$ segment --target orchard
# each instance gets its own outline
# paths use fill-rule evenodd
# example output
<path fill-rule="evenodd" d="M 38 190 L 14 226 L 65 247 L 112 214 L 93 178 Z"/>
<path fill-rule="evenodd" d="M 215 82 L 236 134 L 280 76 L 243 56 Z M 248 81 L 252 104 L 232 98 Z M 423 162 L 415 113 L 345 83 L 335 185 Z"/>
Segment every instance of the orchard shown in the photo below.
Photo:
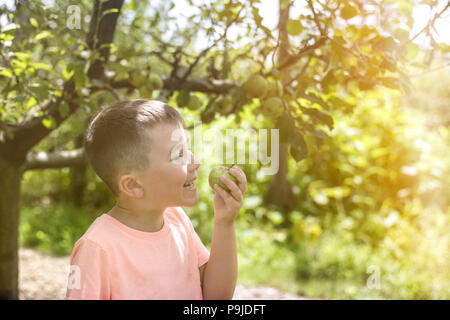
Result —
<path fill-rule="evenodd" d="M 448 78 L 428 80 L 435 85 L 427 89 L 436 99 L 435 108 L 425 109 L 430 103 L 424 92 L 420 101 L 416 79 L 448 65 L 449 43 L 437 35 L 446 32 L 440 23 L 449 10 L 446 1 L 280 0 L 271 4 L 257 0 L 235 1 L 213 1 L 83 0 L 70 4 L 66 1 L 23 0 L 0 4 L 0 230 L 0 298 L 17 299 L 19 294 L 18 273 L 18 251 L 21 246 L 43 246 L 47 251 L 67 255 L 89 219 L 112 202 L 112 196 L 86 163 L 82 139 L 89 121 L 96 113 L 117 101 L 140 98 L 164 101 L 177 108 L 187 120 L 187 131 L 200 122 L 207 128 L 263 128 L 279 130 L 279 171 L 273 176 L 260 177 L 261 164 L 242 166 L 248 178 L 248 197 L 238 221 L 242 229 L 242 248 L 270 255 L 269 245 L 279 244 L 267 264 L 283 273 L 279 256 L 291 256 L 292 278 L 283 282 L 317 278 L 335 281 L 356 277 L 355 283 L 364 283 L 367 262 L 382 264 L 381 257 L 408 257 L 412 262 L 415 243 L 410 236 L 420 229 L 421 213 L 428 203 L 434 203 L 439 223 L 434 220 L 432 239 L 442 232 L 439 226 L 448 222 L 448 197 L 440 188 L 448 181 L 449 163 L 447 157 L 448 143 Z M 437 271 L 444 287 L 433 291 L 424 284 L 428 278 L 417 284 L 390 282 L 390 288 L 408 287 L 379 294 L 389 298 L 408 297 L 419 298 L 448 297 L 448 277 Z M 212 163 L 207 153 L 201 170 L 200 205 L 190 213 L 197 223 L 211 218 L 210 183 L 218 183 L 215 175 L 208 177 L 209 169 L 221 163 Z M 421 261 L 435 261 L 431 270 L 444 270 L 448 265 L 440 246 L 429 245 L 437 251 L 420 249 Z M 392 266 L 401 274 L 397 279 L 409 279 L 415 271 L 396 261 Z M 406 116 L 400 111 L 403 99 L 418 107 L 410 108 L 424 116 Z M 408 131 L 423 119 L 435 120 L 430 130 Z M 347 297 L 365 297 L 371 295 L 363 288 L 338 293 Z M 257 263 L 250 255 L 242 259 L 244 272 Z M 350 249 L 365 257 L 379 246 L 388 248 L 365 259 L 353 256 Z M 430 13 L 421 26 L 417 27 L 417 12 L 425 10 Z M 259 232 L 257 227 L 268 232 L 266 240 L 258 243 Z M 426 152 L 430 140 L 436 145 L 434 156 Z M 449 243 L 448 232 L 442 236 L 442 247 Z M 211 230 L 198 228 L 199 235 L 206 235 Z M 324 295 L 311 290 L 308 294 Z"/>

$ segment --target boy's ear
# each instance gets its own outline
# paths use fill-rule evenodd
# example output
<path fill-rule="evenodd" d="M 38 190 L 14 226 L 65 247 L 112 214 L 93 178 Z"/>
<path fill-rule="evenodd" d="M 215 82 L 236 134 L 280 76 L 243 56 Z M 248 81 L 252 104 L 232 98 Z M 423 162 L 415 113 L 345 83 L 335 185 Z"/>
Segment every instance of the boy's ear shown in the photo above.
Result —
<path fill-rule="evenodd" d="M 144 192 L 143 187 L 139 183 L 134 175 L 130 174 L 122 174 L 121 176 L 120 174 L 118 185 L 121 192 L 126 195 L 133 198 L 140 198 L 143 196 Z"/>

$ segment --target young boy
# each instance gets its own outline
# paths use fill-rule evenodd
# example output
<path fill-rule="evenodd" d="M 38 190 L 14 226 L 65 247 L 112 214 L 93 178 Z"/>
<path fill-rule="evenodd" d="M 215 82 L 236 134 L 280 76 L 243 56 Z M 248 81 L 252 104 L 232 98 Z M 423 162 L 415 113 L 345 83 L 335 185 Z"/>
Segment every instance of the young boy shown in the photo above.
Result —
<path fill-rule="evenodd" d="M 199 201 L 195 185 L 199 163 L 189 149 L 183 128 L 184 120 L 174 108 L 160 101 L 134 100 L 119 102 L 100 112 L 89 125 L 85 138 L 85 148 L 88 159 L 94 170 L 116 196 L 116 205 L 108 212 L 97 218 L 75 245 L 71 257 L 71 264 L 66 299 L 232 299 L 237 277 L 237 259 L 234 221 L 241 207 L 246 186 L 246 177 L 242 170 L 235 166 L 229 172 L 238 179 L 238 184 L 222 176 L 222 182 L 230 188 L 230 194 L 215 184 L 214 205 L 214 226 L 210 254 L 196 233 L 190 220 L 181 207 L 192 207 Z"/>

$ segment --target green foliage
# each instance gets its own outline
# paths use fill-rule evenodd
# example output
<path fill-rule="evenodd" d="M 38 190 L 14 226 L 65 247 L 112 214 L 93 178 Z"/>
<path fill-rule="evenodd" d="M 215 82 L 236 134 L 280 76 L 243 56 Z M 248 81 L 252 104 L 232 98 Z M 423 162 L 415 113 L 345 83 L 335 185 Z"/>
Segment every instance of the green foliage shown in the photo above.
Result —
<path fill-rule="evenodd" d="M 342 1 L 335 7 L 314 2 L 315 12 L 288 18 L 286 28 L 291 45 L 288 51 L 289 68 L 274 59 L 280 55 L 279 31 L 265 27 L 258 0 L 199 3 L 198 10 L 189 17 L 189 25 L 170 34 L 175 18 L 169 13 L 176 5 L 133 0 L 125 2 L 110 51 L 105 70 L 109 80 L 91 79 L 88 75 L 89 65 L 100 56 L 86 41 L 89 27 L 83 18 L 81 29 L 67 30 L 66 1 L 56 0 L 54 6 L 45 6 L 37 0 L 28 8 L 29 17 L 7 10 L 0 12 L 9 25 L 0 24 L 0 136 L 25 119 L 39 118 L 43 126 L 51 130 L 50 134 L 35 147 L 34 151 L 72 150 L 81 146 L 75 142 L 94 113 L 119 99 L 158 98 L 167 80 L 196 81 L 194 87 L 206 86 L 197 93 L 172 82 L 168 103 L 178 108 L 189 125 L 201 119 L 205 129 L 248 128 L 279 128 L 282 142 L 289 143 L 289 177 L 298 204 L 289 213 L 266 207 L 264 200 L 271 177 L 261 176 L 260 165 L 243 165 L 249 184 L 244 206 L 238 220 L 240 274 L 246 282 L 271 284 L 315 297 L 336 298 L 448 298 L 448 250 L 450 242 L 447 230 L 450 200 L 443 187 L 450 185 L 448 110 L 448 79 L 445 74 L 418 83 L 418 88 L 427 86 L 417 98 L 409 76 L 413 66 L 425 66 L 420 60 L 432 61 L 416 43 L 409 42 L 414 2 L 399 0 L 369 7 L 362 1 Z M 83 234 L 96 216 L 114 203 L 112 195 L 90 168 L 85 173 L 86 183 L 82 209 L 71 205 L 73 170 L 67 169 L 25 172 L 22 185 L 23 201 L 20 230 L 20 244 L 59 254 L 69 254 L 75 241 Z M 186 209 L 200 237 L 208 244 L 211 240 L 213 211 L 212 196 L 206 177 L 215 160 L 209 145 L 205 145 L 197 186 L 200 200 L 196 207 Z M 61 117 L 70 116 L 69 103 L 77 103 L 81 108 L 58 127 L 54 118 L 43 113 L 44 104 L 61 98 L 63 102 L 57 109 Z M 368 265 L 378 266 L 381 271 L 381 290 L 373 291 L 366 287 Z M 401 93 L 410 95 L 410 107 L 422 109 L 423 113 L 401 110 Z M 219 36 L 232 25 L 244 31 L 233 39 Z M 71 102 L 63 89 L 70 80 L 79 99 Z M 217 43 L 206 51 L 196 41 L 199 35 Z M 448 54 L 448 45 L 432 41 L 432 52 Z M 382 25 L 358 25 L 375 12 Z M 92 10 L 92 1 L 77 1 L 83 15 Z M 249 76 L 259 74 L 261 85 L 248 85 Z M 276 102 L 275 111 L 267 107 L 266 95 Z M 122 89 L 112 88 L 113 81 L 128 83 Z M 433 114 L 433 122 L 425 124 L 420 119 Z M 431 93 L 443 99 L 429 103 Z M 223 88 L 211 85 L 220 81 L 226 84 Z M 291 2 L 281 1 L 281 9 L 286 8 Z"/>
<path fill-rule="evenodd" d="M 56 255 L 67 255 L 71 253 L 75 242 L 85 233 L 90 224 L 94 221 L 96 217 L 93 210 L 78 208 L 71 205 L 57 204 L 59 205 L 41 203 L 41 205 L 31 208 L 24 208 L 21 212 L 21 221 L 19 231 L 19 244 L 22 246 L 35 247 L 42 251 L 52 253 Z"/>

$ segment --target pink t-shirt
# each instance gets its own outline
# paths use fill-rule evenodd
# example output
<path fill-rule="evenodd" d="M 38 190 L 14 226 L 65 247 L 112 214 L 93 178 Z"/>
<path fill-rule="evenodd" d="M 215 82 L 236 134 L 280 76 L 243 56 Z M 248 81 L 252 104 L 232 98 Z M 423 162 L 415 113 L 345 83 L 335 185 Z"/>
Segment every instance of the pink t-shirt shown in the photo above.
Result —
<path fill-rule="evenodd" d="M 65 299 L 202 299 L 199 268 L 209 260 L 209 253 L 197 235 L 190 220 L 181 207 L 174 207 L 165 209 L 163 214 L 164 222 L 162 229 L 156 232 L 143 232 L 129 227 L 107 214 L 103 214 L 95 220 L 83 236 L 76 242 L 71 256 L 69 280 Z"/>

